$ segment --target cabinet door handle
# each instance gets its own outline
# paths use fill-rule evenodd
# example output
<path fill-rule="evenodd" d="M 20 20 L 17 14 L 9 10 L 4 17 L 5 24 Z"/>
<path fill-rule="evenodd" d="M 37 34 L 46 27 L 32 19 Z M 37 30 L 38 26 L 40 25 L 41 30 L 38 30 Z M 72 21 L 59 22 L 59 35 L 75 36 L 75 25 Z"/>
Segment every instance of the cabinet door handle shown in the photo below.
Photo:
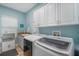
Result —
<path fill-rule="evenodd" d="M 8 48 L 10 48 L 10 45 L 8 45 Z"/>

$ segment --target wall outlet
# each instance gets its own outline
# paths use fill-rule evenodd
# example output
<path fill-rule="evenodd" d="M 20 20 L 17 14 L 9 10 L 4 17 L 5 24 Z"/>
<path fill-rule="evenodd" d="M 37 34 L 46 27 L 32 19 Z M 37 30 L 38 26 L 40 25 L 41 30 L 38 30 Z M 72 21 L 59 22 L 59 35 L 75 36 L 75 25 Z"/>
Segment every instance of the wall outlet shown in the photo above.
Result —
<path fill-rule="evenodd" d="M 59 31 L 53 31 L 52 34 L 54 36 L 61 36 L 61 32 Z"/>

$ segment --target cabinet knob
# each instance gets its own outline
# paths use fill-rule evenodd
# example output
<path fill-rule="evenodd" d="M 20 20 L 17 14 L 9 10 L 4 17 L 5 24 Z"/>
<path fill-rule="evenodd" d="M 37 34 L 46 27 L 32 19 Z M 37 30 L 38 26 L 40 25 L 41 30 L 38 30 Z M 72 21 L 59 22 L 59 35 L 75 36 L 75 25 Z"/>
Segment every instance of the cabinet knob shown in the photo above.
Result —
<path fill-rule="evenodd" d="M 8 48 L 10 48 L 10 45 L 8 45 Z"/>

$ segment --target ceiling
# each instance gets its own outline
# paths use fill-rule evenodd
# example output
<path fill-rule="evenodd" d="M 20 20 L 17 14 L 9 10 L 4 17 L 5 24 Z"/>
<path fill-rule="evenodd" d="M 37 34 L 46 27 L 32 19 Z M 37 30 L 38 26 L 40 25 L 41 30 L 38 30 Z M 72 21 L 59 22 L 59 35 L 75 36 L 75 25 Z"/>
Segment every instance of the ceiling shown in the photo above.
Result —
<path fill-rule="evenodd" d="M 30 9 L 36 5 L 36 3 L 2 3 L 1 5 L 8 7 L 12 9 L 14 9 L 21 12 L 26 12 L 30 10 Z"/>

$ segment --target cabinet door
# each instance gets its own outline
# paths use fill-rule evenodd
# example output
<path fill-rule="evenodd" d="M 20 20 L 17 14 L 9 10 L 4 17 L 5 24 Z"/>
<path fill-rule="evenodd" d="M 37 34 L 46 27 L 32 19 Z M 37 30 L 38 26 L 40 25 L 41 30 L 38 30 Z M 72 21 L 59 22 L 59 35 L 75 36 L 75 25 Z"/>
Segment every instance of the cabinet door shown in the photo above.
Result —
<path fill-rule="evenodd" d="M 47 16 L 48 18 L 47 19 L 48 21 L 47 22 L 48 22 L 48 26 L 51 26 L 51 25 L 54 26 L 54 25 L 57 25 L 57 20 L 56 20 L 56 4 L 55 3 L 50 3 L 50 4 L 49 3 L 47 8 L 48 9 L 46 13 L 47 13 Z M 48 13 L 47 13 L 48 12 Z"/>
<path fill-rule="evenodd" d="M 48 7 L 49 5 L 48 4 L 44 6 L 44 16 L 43 23 L 44 21 L 44 26 L 48 26 L 48 16 L 49 12 L 48 11 Z"/>
<path fill-rule="evenodd" d="M 38 24 L 37 20 L 38 20 L 39 13 L 38 15 L 38 11 L 37 9 L 34 13 L 33 11 L 33 16 L 32 25 L 33 27 L 37 27 Z"/>
<path fill-rule="evenodd" d="M 78 12 L 79 8 L 78 9 L 79 4 L 78 3 L 74 3 L 74 24 L 79 24 L 78 14 L 79 14 Z"/>
<path fill-rule="evenodd" d="M 49 4 L 48 4 L 39 9 L 40 13 L 40 26 L 52 26 L 50 25 L 54 26 L 52 25 L 57 25 L 56 18 L 56 8 L 55 3 L 51 3 Z"/>
<path fill-rule="evenodd" d="M 6 42 L 3 42 L 2 45 L 2 52 L 8 51 L 9 49 L 8 44 L 10 43 Z"/>
<path fill-rule="evenodd" d="M 11 40 L 13 41 L 10 41 L 8 47 L 9 45 L 9 50 L 14 49 L 15 49 L 15 40 Z"/>
<path fill-rule="evenodd" d="M 46 20 L 44 14 L 44 7 L 41 7 L 39 10 L 39 19 L 38 23 L 39 21 L 39 26 L 45 26 L 46 24 Z"/>
<path fill-rule="evenodd" d="M 2 45 L 2 52 L 5 52 L 12 49 L 15 49 L 15 40 L 11 40 L 13 41 L 3 42 Z"/>
<path fill-rule="evenodd" d="M 33 26 L 45 26 L 46 24 L 46 19 L 44 13 L 44 6 L 38 9 L 39 10 L 34 11 L 33 15 L 34 19 L 33 20 Z"/>
<path fill-rule="evenodd" d="M 2 52 L 2 43 L 0 41 L 0 55 Z"/>
<path fill-rule="evenodd" d="M 24 49 L 24 37 L 20 36 L 19 37 L 19 44 L 22 49 Z"/>
<path fill-rule="evenodd" d="M 36 26 L 36 25 L 43 26 L 52 26 L 50 25 L 54 26 L 52 25 L 57 25 L 56 16 L 56 4 L 55 3 L 51 3 L 49 4 L 48 4 L 40 8 L 34 12 L 33 17 L 34 15 L 34 20 L 33 20 L 35 24 L 33 25 Z"/>
<path fill-rule="evenodd" d="M 61 7 L 61 12 L 60 10 L 61 14 L 59 15 L 61 15 L 60 19 L 61 17 L 60 22 L 62 24 L 70 25 L 68 24 L 74 24 L 74 4 L 72 3 L 62 3 L 60 9 Z"/>

